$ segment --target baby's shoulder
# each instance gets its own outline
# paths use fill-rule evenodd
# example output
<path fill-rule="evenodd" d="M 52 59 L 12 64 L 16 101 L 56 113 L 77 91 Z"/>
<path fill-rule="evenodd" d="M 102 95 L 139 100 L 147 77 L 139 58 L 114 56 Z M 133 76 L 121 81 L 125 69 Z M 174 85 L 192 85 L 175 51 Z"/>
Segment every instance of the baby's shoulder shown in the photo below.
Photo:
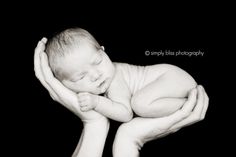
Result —
<path fill-rule="evenodd" d="M 113 61 L 114 66 L 116 70 L 115 69 L 116 73 L 122 73 L 122 74 L 127 71 L 127 70 L 129 66 L 130 65 L 126 63 L 114 62 Z"/>
<path fill-rule="evenodd" d="M 128 70 L 129 68 L 129 70 L 135 68 L 142 67 L 146 67 L 144 66 L 136 65 L 127 63 L 115 62 L 113 62 L 114 66 L 118 69 L 120 70 L 120 69 L 124 70 Z"/>
<path fill-rule="evenodd" d="M 147 69 L 154 69 L 159 71 L 174 70 L 180 69 L 181 68 L 177 66 L 172 64 L 162 63 L 160 64 L 155 64 L 146 66 Z"/>
<path fill-rule="evenodd" d="M 120 68 L 125 67 L 129 65 L 128 63 L 114 62 L 113 63 L 116 68 Z"/>
<path fill-rule="evenodd" d="M 114 66 L 118 69 L 122 69 L 124 70 L 129 68 L 130 69 L 136 68 L 141 69 L 141 68 L 150 69 L 148 68 L 159 70 L 164 70 L 162 69 L 168 70 L 173 69 L 171 70 L 175 69 L 179 69 L 179 67 L 175 65 L 166 63 L 155 64 L 149 65 L 136 65 L 127 63 L 113 62 Z"/>

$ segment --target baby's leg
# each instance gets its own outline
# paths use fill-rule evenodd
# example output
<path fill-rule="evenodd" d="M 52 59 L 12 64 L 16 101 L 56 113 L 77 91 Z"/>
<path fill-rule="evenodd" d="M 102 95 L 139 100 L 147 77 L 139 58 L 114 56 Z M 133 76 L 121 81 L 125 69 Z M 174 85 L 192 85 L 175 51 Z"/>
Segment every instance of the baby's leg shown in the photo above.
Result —
<path fill-rule="evenodd" d="M 158 99 L 149 104 L 144 106 L 144 105 L 140 107 L 136 106 L 136 107 L 134 110 L 136 114 L 142 117 L 153 118 L 157 118 L 167 116 L 171 114 L 180 109 L 185 102 L 187 100 L 184 98 L 161 98 L 159 99 Z"/>
<path fill-rule="evenodd" d="M 174 112 L 178 110 L 185 102 L 188 93 L 191 89 L 196 87 L 196 82 L 184 71 L 178 68 L 175 69 L 165 73 L 135 93 L 132 98 L 131 102 L 132 108 L 136 114 L 142 117 L 160 117 L 169 115 Z"/>

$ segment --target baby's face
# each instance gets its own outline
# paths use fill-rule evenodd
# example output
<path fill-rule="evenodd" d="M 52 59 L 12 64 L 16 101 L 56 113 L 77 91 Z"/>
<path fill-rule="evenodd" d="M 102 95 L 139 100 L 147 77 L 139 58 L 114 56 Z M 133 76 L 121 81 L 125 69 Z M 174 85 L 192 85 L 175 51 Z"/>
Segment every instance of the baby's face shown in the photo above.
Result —
<path fill-rule="evenodd" d="M 105 92 L 108 88 L 113 78 L 115 71 L 115 70 L 114 66 L 102 47 L 98 50 L 96 49 L 92 46 L 88 44 L 81 44 L 79 48 L 74 48 L 72 53 L 68 54 L 61 62 L 61 69 L 65 75 L 66 76 L 64 80 L 62 80 L 62 83 L 67 87 L 77 93 L 78 92 L 89 92 L 95 94 L 100 94 Z"/>

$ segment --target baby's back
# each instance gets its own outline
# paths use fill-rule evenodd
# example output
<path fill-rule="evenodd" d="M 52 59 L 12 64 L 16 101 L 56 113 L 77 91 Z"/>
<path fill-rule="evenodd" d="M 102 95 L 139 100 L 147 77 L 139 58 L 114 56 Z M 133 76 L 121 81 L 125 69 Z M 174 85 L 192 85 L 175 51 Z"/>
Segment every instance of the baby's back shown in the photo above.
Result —
<path fill-rule="evenodd" d="M 187 78 L 188 81 L 189 79 L 192 85 L 192 82 L 195 82 L 191 76 L 186 72 L 178 67 L 168 64 L 160 64 L 144 66 L 135 65 L 124 63 L 117 63 L 117 62 L 113 64 L 115 64 L 116 68 L 119 68 L 123 75 L 126 83 L 127 83 L 128 87 L 129 88 L 132 95 L 134 95 L 137 91 L 141 89 L 148 84 L 157 79 L 163 74 L 167 72 L 168 71 L 174 71 L 178 73 L 180 73 L 178 74 Z"/>
<path fill-rule="evenodd" d="M 123 63 L 115 63 L 117 69 L 118 67 L 121 70 L 124 77 L 126 83 L 127 83 L 129 90 L 130 88 L 131 94 L 133 94 L 138 90 L 142 88 L 145 81 L 145 75 L 146 71 L 147 71 L 145 66 L 139 66 Z"/>
<path fill-rule="evenodd" d="M 163 71 L 164 70 L 160 70 L 162 69 L 155 71 L 155 78 L 152 70 L 152 66 L 156 66 L 155 65 L 149 66 L 143 66 L 135 65 L 124 63 L 118 63 L 116 62 L 115 64 L 117 68 L 118 68 L 121 70 L 124 77 L 125 81 L 127 84 L 131 92 L 131 94 L 135 94 L 135 93 L 146 85 L 151 82 L 159 75 L 161 75 L 161 73 L 159 73 Z"/>

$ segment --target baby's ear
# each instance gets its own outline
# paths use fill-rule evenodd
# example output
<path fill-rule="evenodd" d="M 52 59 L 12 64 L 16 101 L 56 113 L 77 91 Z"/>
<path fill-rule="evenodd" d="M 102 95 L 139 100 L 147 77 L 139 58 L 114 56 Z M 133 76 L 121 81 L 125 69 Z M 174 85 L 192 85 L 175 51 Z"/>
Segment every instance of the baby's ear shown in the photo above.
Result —
<path fill-rule="evenodd" d="M 104 46 L 101 46 L 102 50 L 105 51 L 105 50 Z"/>

